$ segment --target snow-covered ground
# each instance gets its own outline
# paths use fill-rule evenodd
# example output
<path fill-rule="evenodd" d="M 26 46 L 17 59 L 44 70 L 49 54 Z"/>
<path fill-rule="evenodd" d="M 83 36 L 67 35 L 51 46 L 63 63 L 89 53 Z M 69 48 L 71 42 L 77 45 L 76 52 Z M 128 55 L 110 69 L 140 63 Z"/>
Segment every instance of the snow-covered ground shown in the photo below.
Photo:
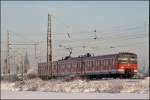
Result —
<path fill-rule="evenodd" d="M 84 80 L 76 80 L 68 82 L 66 82 L 58 80 L 45 81 L 40 79 L 41 78 L 29 79 L 31 80 L 26 80 L 23 82 L 19 81 L 11 83 L 11 82 L 2 81 L 1 84 L 1 90 L 10 91 L 33 91 L 50 92 L 56 92 L 73 93 L 78 93 L 76 92 L 85 93 L 91 92 L 94 93 L 137 93 L 148 94 L 149 92 L 149 77 L 144 78 L 146 79 L 119 79 L 101 80 L 88 81 Z"/>
<path fill-rule="evenodd" d="M 14 92 L 10 91 L 2 91 L 1 95 L 1 99 L 120 99 L 118 100 L 123 99 L 149 99 L 149 94 L 145 94 L 131 93 L 63 93 L 47 92 L 43 92 L 35 91 L 37 92 L 29 91 L 12 91 Z"/>
<path fill-rule="evenodd" d="M 23 82 L 19 81 L 15 82 L 11 82 L 1 81 L 1 93 L 2 99 L 22 99 L 37 99 L 35 98 L 42 99 L 46 98 L 57 99 L 72 99 L 70 98 L 79 99 L 92 99 L 96 98 L 105 99 L 122 99 L 120 98 L 127 99 L 148 99 L 149 97 L 149 77 L 144 78 L 146 79 L 119 79 L 99 80 L 95 80 L 91 81 L 83 80 L 76 80 L 68 82 L 66 82 L 59 80 L 55 80 L 45 81 L 38 78 L 30 79 L 31 80 L 26 80 Z"/>

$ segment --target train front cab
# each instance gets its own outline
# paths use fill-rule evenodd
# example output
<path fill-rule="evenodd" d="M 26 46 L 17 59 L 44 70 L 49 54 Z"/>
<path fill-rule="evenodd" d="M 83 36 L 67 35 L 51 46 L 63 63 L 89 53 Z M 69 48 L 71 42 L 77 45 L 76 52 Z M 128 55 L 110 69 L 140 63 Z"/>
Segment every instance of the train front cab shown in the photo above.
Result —
<path fill-rule="evenodd" d="M 118 59 L 117 72 L 121 75 L 125 77 L 130 78 L 134 76 L 137 72 L 137 55 L 132 53 L 119 53 L 118 55 Z"/>

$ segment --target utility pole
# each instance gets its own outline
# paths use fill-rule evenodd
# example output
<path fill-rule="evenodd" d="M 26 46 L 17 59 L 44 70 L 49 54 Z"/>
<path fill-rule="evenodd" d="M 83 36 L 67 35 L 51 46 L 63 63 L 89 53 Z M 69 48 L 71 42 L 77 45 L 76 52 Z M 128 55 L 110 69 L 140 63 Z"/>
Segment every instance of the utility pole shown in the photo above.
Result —
<path fill-rule="evenodd" d="M 24 63 L 23 56 L 21 56 L 21 66 L 22 72 L 21 70 L 22 82 L 24 79 Z"/>
<path fill-rule="evenodd" d="M 34 45 L 35 51 L 35 60 L 37 57 L 36 53 L 37 47 L 37 45 L 40 45 L 37 43 L 10 43 L 10 34 L 7 30 L 7 46 L 6 50 L 7 48 L 6 57 L 6 62 L 5 73 L 4 77 L 5 75 L 5 79 L 8 79 L 8 75 L 10 80 L 10 46 L 13 45 Z M 14 59 L 14 64 L 15 62 L 15 57 Z"/>
<path fill-rule="evenodd" d="M 37 58 L 36 53 L 37 45 L 39 45 L 35 43 L 34 45 L 35 51 L 35 60 Z"/>
<path fill-rule="evenodd" d="M 10 46 L 9 35 L 10 35 L 8 31 L 7 32 L 7 49 L 6 58 L 6 62 L 5 75 L 5 79 L 9 78 L 8 77 L 8 72 L 9 74 L 10 77 L 10 72 L 9 59 L 9 48 L 10 50 L 9 44 Z"/>
<path fill-rule="evenodd" d="M 16 61 L 15 60 L 16 56 L 15 52 L 17 51 L 13 51 L 14 57 L 13 56 L 14 60 L 14 68 L 16 68 Z M 14 74 L 15 76 L 15 72 L 14 70 Z"/>
<path fill-rule="evenodd" d="M 52 47 L 51 34 L 51 16 L 52 15 L 48 14 L 48 22 L 47 35 L 47 72 L 48 70 L 47 75 L 47 80 L 49 75 L 50 75 L 52 79 L 52 69 L 53 71 L 52 64 Z M 50 73 L 49 74 L 49 72 L 50 72 Z"/>

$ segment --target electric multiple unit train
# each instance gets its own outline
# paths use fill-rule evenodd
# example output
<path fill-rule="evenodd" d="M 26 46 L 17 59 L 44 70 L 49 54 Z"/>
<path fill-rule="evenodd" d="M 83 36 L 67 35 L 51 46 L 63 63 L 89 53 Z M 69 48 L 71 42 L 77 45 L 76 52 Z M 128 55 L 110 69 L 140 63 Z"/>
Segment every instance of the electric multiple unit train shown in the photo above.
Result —
<path fill-rule="evenodd" d="M 96 78 L 111 77 L 118 78 L 116 77 L 121 77 L 132 78 L 137 72 L 137 55 L 133 53 L 125 52 L 120 52 L 120 53 L 105 55 L 97 56 L 93 56 L 89 53 L 85 54 L 85 55 L 77 57 L 67 57 L 64 59 L 59 60 L 57 61 L 53 61 L 52 64 L 52 68 L 48 68 L 47 63 L 39 63 L 38 66 L 38 70 L 39 76 L 43 78 L 48 77 L 56 77 L 54 78 L 60 77 L 75 76 L 91 78 Z"/>

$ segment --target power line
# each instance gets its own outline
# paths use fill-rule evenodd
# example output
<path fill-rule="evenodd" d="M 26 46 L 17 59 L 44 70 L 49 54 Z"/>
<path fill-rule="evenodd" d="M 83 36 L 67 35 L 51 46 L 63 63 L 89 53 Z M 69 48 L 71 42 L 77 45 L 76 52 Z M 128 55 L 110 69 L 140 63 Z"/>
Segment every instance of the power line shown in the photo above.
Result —
<path fill-rule="evenodd" d="M 142 43 L 142 45 L 147 42 L 143 41 L 145 42 L 141 41 L 143 42 L 136 42 L 127 44 L 115 45 L 111 45 L 109 44 L 104 47 L 104 45 L 103 47 L 102 45 L 103 49 L 107 49 L 105 48 L 110 49 L 113 47 L 116 48 L 114 47 L 119 47 L 130 46 L 131 44 L 134 48 L 135 45 L 141 45 Z M 96 48 L 94 49 L 99 48 L 99 46 L 93 46 L 87 45 L 83 45 L 81 46 L 72 46 L 72 48 L 76 48 L 76 49 L 80 48 L 84 48 L 82 47 L 85 46 L 85 48 Z M 59 49 L 54 49 L 57 50 L 61 50 L 61 48 L 57 48 Z M 100 48 L 101 48 L 102 47 L 100 47 Z M 133 46 L 133 45 L 134 45 L 134 46 Z"/>
<path fill-rule="evenodd" d="M 58 21 L 62 24 L 67 28 L 70 28 L 70 26 L 65 24 L 64 22 L 55 16 L 52 15 L 52 17 L 58 20 L 60 20 Z"/>
<path fill-rule="evenodd" d="M 109 30 L 111 29 L 101 30 L 96 29 L 97 31 L 98 32 L 105 33 L 105 32 L 109 33 L 109 31 L 114 32 L 125 31 L 129 31 L 142 28 L 143 30 L 144 28 L 144 26 L 134 26 L 130 27 L 132 26 L 125 28 L 121 29 L 119 26 L 115 28 L 118 28 L 114 30 L 114 29 Z M 94 32 L 94 30 L 90 30 L 88 31 L 84 31 L 70 32 L 71 33 L 90 33 Z M 64 33 L 60 33 L 54 32 L 55 34 L 54 35 L 56 35 L 56 34 L 59 35 L 66 34 L 68 32 Z M 108 31 L 106 31 L 106 30 L 107 30 Z"/>
<path fill-rule="evenodd" d="M 9 30 L 9 32 L 11 32 L 12 33 L 17 35 L 15 36 L 21 37 L 19 38 L 23 39 L 27 41 L 28 39 L 28 42 L 36 42 L 27 38 L 24 38 L 26 37 L 20 34 Z"/>
<path fill-rule="evenodd" d="M 142 35 L 146 35 L 142 33 L 145 31 L 137 31 L 135 32 L 134 32 L 126 34 L 125 32 L 121 32 L 122 34 L 119 33 L 119 35 L 109 34 L 108 35 L 106 34 L 103 35 L 102 33 L 100 37 L 99 35 L 100 38 L 98 39 L 102 39 L 100 40 L 107 38 L 105 39 L 109 39 L 109 36 L 111 40 L 112 38 L 113 37 L 118 38 L 116 37 L 120 38 L 122 35 L 122 37 L 133 36 Z M 86 41 L 90 39 L 90 38 L 85 39 L 83 38 L 78 39 L 72 38 L 72 39 L 68 41 L 69 40 L 61 40 L 59 38 L 59 41 L 62 41 L 60 42 L 64 41 L 68 42 L 66 41 L 70 42 L 72 42 L 76 41 L 74 42 L 81 41 Z M 45 41 L 39 41 L 42 43 L 43 42 L 47 42 Z M 97 34 L 97 33 L 96 32 L 96 34 Z M 140 33 L 140 34 L 139 35 L 139 33 Z M 94 34 L 93 35 L 94 37 Z M 91 39 L 92 39 L 92 38 L 91 37 Z M 57 39 L 56 38 L 56 40 L 57 40 Z M 74 39 L 76 40 L 73 40 Z"/>
<path fill-rule="evenodd" d="M 73 43 L 81 42 L 79 43 L 84 42 L 90 42 L 88 41 L 93 42 L 98 42 L 111 41 L 125 40 L 129 38 L 129 39 L 133 39 L 131 38 L 136 39 L 143 37 L 141 38 L 148 37 L 146 35 L 140 34 L 138 35 L 132 35 L 124 36 L 110 37 L 109 38 L 107 37 L 98 38 L 97 40 L 93 40 L 92 38 L 82 39 L 78 39 L 67 41 L 68 40 L 59 41 L 62 43 L 63 42 L 65 42 L 68 43 L 66 42 Z M 113 40 L 113 39 L 114 39 L 115 40 Z M 99 40 L 101 41 L 98 41 Z"/>

